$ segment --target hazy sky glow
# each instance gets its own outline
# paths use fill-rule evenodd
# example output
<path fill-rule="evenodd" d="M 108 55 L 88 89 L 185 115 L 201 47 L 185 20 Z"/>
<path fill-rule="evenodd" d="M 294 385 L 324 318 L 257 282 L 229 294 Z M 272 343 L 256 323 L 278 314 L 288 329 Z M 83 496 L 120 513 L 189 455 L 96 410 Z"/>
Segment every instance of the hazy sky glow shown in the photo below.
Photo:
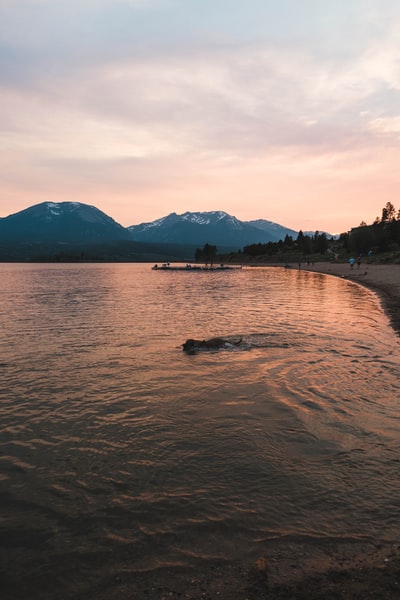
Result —
<path fill-rule="evenodd" d="M 370 224 L 389 200 L 399 209 L 398 193 L 400 174 L 400 5 L 396 0 L 155 0 L 0 0 L 0 150 L 0 217 L 43 201 L 79 201 L 97 206 L 125 226 L 153 220 L 171 212 L 223 210 L 243 220 L 264 218 L 295 229 L 343 232 L 363 220 Z"/>

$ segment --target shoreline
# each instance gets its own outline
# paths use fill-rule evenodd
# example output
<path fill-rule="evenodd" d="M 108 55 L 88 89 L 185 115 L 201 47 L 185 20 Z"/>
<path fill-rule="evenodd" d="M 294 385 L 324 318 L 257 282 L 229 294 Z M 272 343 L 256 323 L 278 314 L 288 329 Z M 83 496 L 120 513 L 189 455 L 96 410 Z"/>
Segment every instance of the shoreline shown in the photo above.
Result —
<path fill-rule="evenodd" d="M 377 294 L 395 332 L 400 336 L 400 264 L 381 264 L 369 263 L 362 264 L 359 268 L 355 264 L 352 270 L 348 263 L 336 263 L 322 262 L 308 265 L 301 265 L 301 270 L 331 275 L 347 279 L 368 288 Z"/>
<path fill-rule="evenodd" d="M 271 548 L 266 554 L 248 564 L 228 563 L 221 561 L 211 561 L 202 568 L 190 567 L 160 567 L 152 571 L 136 573 L 122 570 L 117 574 L 107 574 L 93 587 L 85 591 L 86 600 L 112 600 L 144 598 L 148 600 L 266 600 L 361 600 L 367 599 L 392 600 L 400 597 L 400 548 L 399 544 L 383 545 L 378 543 L 334 540 L 326 541 L 320 545 L 309 545 L 286 540 Z"/>

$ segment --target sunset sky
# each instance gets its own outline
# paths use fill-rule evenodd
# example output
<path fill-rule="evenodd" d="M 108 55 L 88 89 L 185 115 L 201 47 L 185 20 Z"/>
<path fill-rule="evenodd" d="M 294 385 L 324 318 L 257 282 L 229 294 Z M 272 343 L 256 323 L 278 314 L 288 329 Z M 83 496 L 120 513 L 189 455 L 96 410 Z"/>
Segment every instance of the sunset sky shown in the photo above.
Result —
<path fill-rule="evenodd" d="M 400 1 L 393 0 L 0 0 L 0 217 L 44 201 L 77 201 L 95 205 L 124 226 L 155 220 L 171 212 L 223 210 L 243 220 L 262 218 L 296 229 L 341 232 L 364 221 L 371 224 L 388 200 L 399 209 L 400 157 Z"/>

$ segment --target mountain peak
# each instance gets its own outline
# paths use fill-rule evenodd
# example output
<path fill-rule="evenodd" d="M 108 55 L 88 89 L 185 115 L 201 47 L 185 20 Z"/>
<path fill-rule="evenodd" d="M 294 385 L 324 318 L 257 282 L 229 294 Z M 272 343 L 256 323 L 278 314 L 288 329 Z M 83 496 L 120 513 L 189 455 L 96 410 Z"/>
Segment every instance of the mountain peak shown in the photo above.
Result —
<path fill-rule="evenodd" d="M 217 223 L 222 220 L 228 218 L 232 218 L 226 212 L 220 211 L 196 212 L 190 212 L 188 211 L 180 215 L 181 218 L 190 222 L 199 224 L 200 225 L 209 225 L 213 223 Z"/>
<path fill-rule="evenodd" d="M 129 232 L 110 217 L 95 207 L 86 204 L 75 202 L 46 202 L 40 203 L 1 219 L 0 224 L 0 232 L 2 241 L 13 240 L 18 240 L 31 243 L 38 242 L 86 243 L 110 240 L 130 240 Z"/>
<path fill-rule="evenodd" d="M 207 243 L 215 244 L 220 248 L 227 248 L 238 249 L 248 244 L 279 240 L 284 238 L 286 234 L 292 235 L 297 233 L 272 222 L 260 220 L 254 223 L 241 221 L 235 217 L 223 211 L 194 212 L 188 211 L 180 215 L 173 213 L 155 221 L 128 227 L 134 241 L 173 243 L 200 245 Z"/>

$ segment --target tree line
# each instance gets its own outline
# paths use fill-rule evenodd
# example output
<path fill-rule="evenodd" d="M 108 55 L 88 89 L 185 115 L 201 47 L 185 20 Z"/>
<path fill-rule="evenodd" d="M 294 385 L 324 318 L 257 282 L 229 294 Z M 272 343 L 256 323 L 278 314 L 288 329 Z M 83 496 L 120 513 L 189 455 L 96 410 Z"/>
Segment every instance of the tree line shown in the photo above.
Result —
<path fill-rule="evenodd" d="M 339 239 L 346 251 L 365 255 L 373 253 L 390 252 L 397 252 L 400 248 L 400 209 L 396 210 L 393 204 L 389 202 L 383 207 L 381 217 L 377 217 L 373 223 L 368 226 L 364 221 L 357 227 L 352 228 L 350 232 L 342 233 Z"/>
<path fill-rule="evenodd" d="M 287 234 L 284 239 L 274 242 L 258 243 L 245 246 L 242 251 L 225 256 L 218 256 L 216 246 L 208 244 L 196 249 L 195 257 L 196 261 L 201 261 L 212 264 L 216 259 L 231 260 L 254 260 L 258 259 L 273 260 L 300 260 L 303 256 L 306 261 L 315 257 L 323 257 L 328 254 L 332 257 L 348 256 L 352 254 L 365 256 L 378 254 L 384 252 L 393 252 L 400 251 L 400 209 L 396 210 L 393 204 L 389 202 L 383 207 L 381 217 L 377 217 L 373 223 L 368 225 L 364 222 L 339 236 L 329 236 L 325 233 L 317 231 L 313 234 L 305 234 L 300 230 L 296 238 Z"/>
<path fill-rule="evenodd" d="M 284 239 L 276 242 L 271 242 L 252 244 L 244 247 L 243 254 L 253 257 L 258 256 L 272 256 L 283 253 L 292 253 L 294 252 L 306 255 L 317 254 L 325 254 L 329 247 L 329 241 L 328 236 L 324 233 L 315 232 L 313 235 L 306 235 L 300 230 L 295 240 L 291 235 L 286 235 Z"/>
<path fill-rule="evenodd" d="M 217 256 L 217 246 L 206 243 L 202 248 L 196 248 L 195 254 L 195 258 L 196 262 L 203 262 L 206 264 L 213 264 Z"/>

